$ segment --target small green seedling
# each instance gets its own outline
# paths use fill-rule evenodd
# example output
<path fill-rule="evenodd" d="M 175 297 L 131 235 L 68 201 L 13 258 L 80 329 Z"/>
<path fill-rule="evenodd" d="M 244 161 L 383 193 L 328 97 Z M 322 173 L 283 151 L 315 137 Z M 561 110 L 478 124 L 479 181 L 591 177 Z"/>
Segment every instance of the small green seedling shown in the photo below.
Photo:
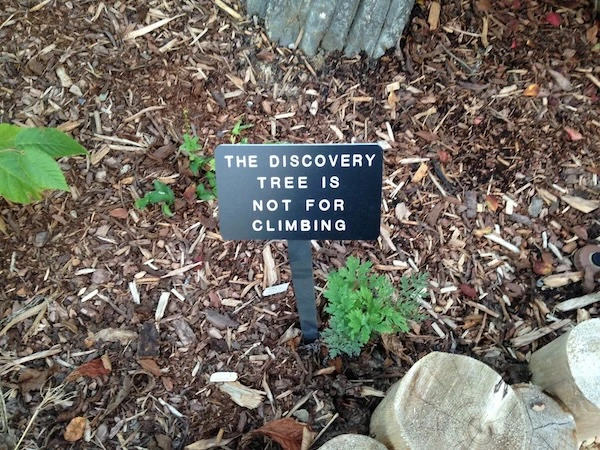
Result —
<path fill-rule="evenodd" d="M 422 320 L 418 312 L 419 300 L 427 295 L 427 273 L 402 278 L 399 293 L 395 292 L 391 282 L 387 277 L 370 273 L 372 266 L 371 262 L 360 263 L 357 257 L 349 257 L 345 266 L 329 273 L 327 286 L 324 295 L 329 301 L 324 310 L 330 314 L 329 325 L 322 333 L 323 342 L 328 346 L 330 358 L 343 354 L 356 357 L 373 336 L 377 334 L 409 331 L 408 320 Z"/>
<path fill-rule="evenodd" d="M 11 202 L 25 204 L 40 200 L 44 191 L 53 189 L 68 191 L 68 186 L 59 164 L 54 160 L 62 157 L 88 154 L 87 150 L 69 136 L 55 129 L 49 128 L 23 128 L 9 124 L 0 124 L 0 196 Z"/>
<path fill-rule="evenodd" d="M 190 162 L 189 167 L 193 175 L 198 176 L 203 171 L 208 187 L 203 184 L 199 184 L 196 190 L 196 197 L 200 200 L 207 201 L 216 199 L 216 186 L 215 163 L 214 158 L 210 156 L 206 156 L 199 154 L 202 147 L 199 143 L 197 136 L 192 136 L 186 133 L 183 137 L 184 141 L 182 145 L 178 148 L 188 157 Z"/>
<path fill-rule="evenodd" d="M 200 200 L 207 201 L 216 199 L 217 193 L 216 179 L 215 164 L 215 159 L 212 157 L 207 157 L 204 162 L 203 166 L 207 168 L 204 174 L 208 187 L 201 183 L 197 186 L 196 191 L 196 197 Z"/>
<path fill-rule="evenodd" d="M 190 162 L 189 167 L 192 173 L 196 176 L 199 174 L 200 169 L 204 164 L 206 162 L 206 158 L 198 154 L 202 147 L 198 142 L 199 138 L 196 136 L 192 136 L 186 133 L 183 137 L 184 141 L 182 145 L 179 148 L 188 158 Z"/>
<path fill-rule="evenodd" d="M 236 123 L 231 131 L 231 143 L 233 144 L 237 143 L 246 144 L 249 142 L 247 137 L 241 138 L 241 133 L 245 130 L 253 127 L 253 124 L 243 124 L 243 118 L 240 118 Z"/>
<path fill-rule="evenodd" d="M 175 196 L 171 188 L 167 185 L 159 180 L 155 180 L 153 184 L 154 186 L 154 190 L 147 193 L 135 202 L 135 206 L 139 209 L 143 209 L 150 205 L 157 204 L 161 204 L 161 208 L 164 215 L 171 218 L 173 215 L 170 206 L 174 204 Z"/>

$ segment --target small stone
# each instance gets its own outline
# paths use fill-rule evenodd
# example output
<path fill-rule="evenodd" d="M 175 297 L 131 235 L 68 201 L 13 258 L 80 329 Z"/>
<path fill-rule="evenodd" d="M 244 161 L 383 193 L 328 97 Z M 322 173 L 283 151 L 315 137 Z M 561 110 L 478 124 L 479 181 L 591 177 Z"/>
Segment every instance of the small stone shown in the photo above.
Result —
<path fill-rule="evenodd" d="M 78 97 L 83 97 L 83 94 L 80 88 L 75 84 L 74 84 L 70 86 L 69 91 L 69 92 Z"/>
<path fill-rule="evenodd" d="M 540 197 L 536 196 L 534 196 L 531 200 L 528 210 L 529 215 L 533 217 L 539 217 L 540 214 L 542 210 L 544 202 L 543 201 Z"/>
<path fill-rule="evenodd" d="M 172 324 L 179 339 L 184 347 L 186 347 L 195 342 L 196 342 L 197 338 L 194 332 L 188 323 L 184 318 L 180 318 L 172 321 Z"/>
<path fill-rule="evenodd" d="M 585 241 L 587 241 L 589 236 L 588 235 L 587 229 L 581 226 L 578 225 L 573 227 L 572 226 L 571 230 L 576 236 Z"/>
<path fill-rule="evenodd" d="M 98 182 L 103 182 L 105 181 L 107 176 L 107 172 L 103 170 L 100 170 L 95 173 L 95 180 Z"/>
<path fill-rule="evenodd" d="M 517 223 L 532 227 L 533 224 L 530 218 L 526 216 L 514 213 L 513 214 L 507 215 L 507 218 Z"/>
<path fill-rule="evenodd" d="M 297 418 L 300 422 L 307 423 L 309 422 L 309 413 L 307 410 L 303 409 L 297 409 L 292 415 Z"/>
<path fill-rule="evenodd" d="M 35 247 L 40 248 L 42 247 L 49 241 L 50 235 L 47 231 L 43 231 L 36 234 L 34 239 L 33 244 Z"/>
<path fill-rule="evenodd" d="M 109 281 L 111 277 L 111 273 L 104 269 L 98 269 L 92 274 L 91 279 L 92 283 L 98 285 L 103 284 Z"/>

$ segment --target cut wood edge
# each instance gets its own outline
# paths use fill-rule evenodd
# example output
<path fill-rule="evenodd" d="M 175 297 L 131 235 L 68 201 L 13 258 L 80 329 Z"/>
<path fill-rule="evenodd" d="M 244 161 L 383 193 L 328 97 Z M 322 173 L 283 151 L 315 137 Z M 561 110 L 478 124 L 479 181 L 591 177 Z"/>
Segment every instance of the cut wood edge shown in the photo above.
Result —
<path fill-rule="evenodd" d="M 575 421 L 571 413 L 561 404 L 546 394 L 537 386 L 530 384 L 518 384 L 513 386 L 514 391 L 517 396 L 523 403 L 532 424 L 533 431 L 530 449 L 547 448 L 550 443 L 553 448 L 564 450 L 578 450 L 578 441 L 576 435 L 576 426 Z"/>
<path fill-rule="evenodd" d="M 582 441 L 600 435 L 600 319 L 594 318 L 583 322 L 560 337 L 533 353 L 530 358 L 529 367 L 532 374 L 532 382 L 561 401 L 575 418 L 578 439 Z"/>
<path fill-rule="evenodd" d="M 354 434 L 345 434 L 334 437 L 317 450 L 387 450 L 383 444 L 372 438 L 364 435 Z"/>
<path fill-rule="evenodd" d="M 470 442 L 471 448 L 492 448 L 496 450 L 528 450 L 533 431 L 524 405 L 512 390 L 495 371 L 480 361 L 461 355 L 434 352 L 419 360 L 400 381 L 393 385 L 372 415 L 369 433 L 391 450 L 415 450 L 437 448 L 457 448 L 457 444 Z"/>

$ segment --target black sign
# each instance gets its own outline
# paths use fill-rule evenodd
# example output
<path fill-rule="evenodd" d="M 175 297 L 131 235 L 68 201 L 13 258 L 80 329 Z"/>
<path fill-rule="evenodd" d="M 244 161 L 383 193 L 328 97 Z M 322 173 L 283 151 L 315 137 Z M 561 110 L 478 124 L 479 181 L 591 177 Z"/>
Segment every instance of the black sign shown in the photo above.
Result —
<path fill-rule="evenodd" d="M 296 240 L 322 239 L 365 240 L 375 239 L 379 236 L 382 172 L 382 148 L 376 144 L 284 144 L 262 145 L 226 144 L 218 146 L 215 152 L 219 210 L 220 231 L 224 239 L 247 240 L 277 239 Z"/>

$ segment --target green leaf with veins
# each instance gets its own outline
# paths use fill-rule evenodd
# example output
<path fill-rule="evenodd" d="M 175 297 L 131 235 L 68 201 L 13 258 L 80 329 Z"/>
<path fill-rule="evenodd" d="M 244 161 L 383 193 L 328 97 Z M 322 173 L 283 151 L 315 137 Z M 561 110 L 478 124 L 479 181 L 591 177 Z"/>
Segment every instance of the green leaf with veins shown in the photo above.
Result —
<path fill-rule="evenodd" d="M 68 191 L 68 186 L 60 167 L 56 161 L 46 153 L 36 148 L 31 148 L 26 151 L 13 149 L 6 149 L 0 150 L 0 196 L 12 202 L 26 204 L 40 200 L 44 191 L 54 189 Z"/>
<path fill-rule="evenodd" d="M 135 206 L 139 209 L 143 209 L 150 205 L 162 203 L 161 209 L 164 215 L 170 217 L 174 216 L 170 209 L 170 205 L 173 205 L 175 198 L 174 193 L 170 187 L 159 180 L 155 180 L 153 184 L 154 186 L 154 190 L 147 193 L 135 202 Z"/>
<path fill-rule="evenodd" d="M 35 149 L 40 150 L 55 158 L 78 155 L 84 155 L 88 154 L 86 149 L 68 135 L 52 128 L 22 128 L 14 139 L 15 148 L 19 150 L 24 150 Z"/>

